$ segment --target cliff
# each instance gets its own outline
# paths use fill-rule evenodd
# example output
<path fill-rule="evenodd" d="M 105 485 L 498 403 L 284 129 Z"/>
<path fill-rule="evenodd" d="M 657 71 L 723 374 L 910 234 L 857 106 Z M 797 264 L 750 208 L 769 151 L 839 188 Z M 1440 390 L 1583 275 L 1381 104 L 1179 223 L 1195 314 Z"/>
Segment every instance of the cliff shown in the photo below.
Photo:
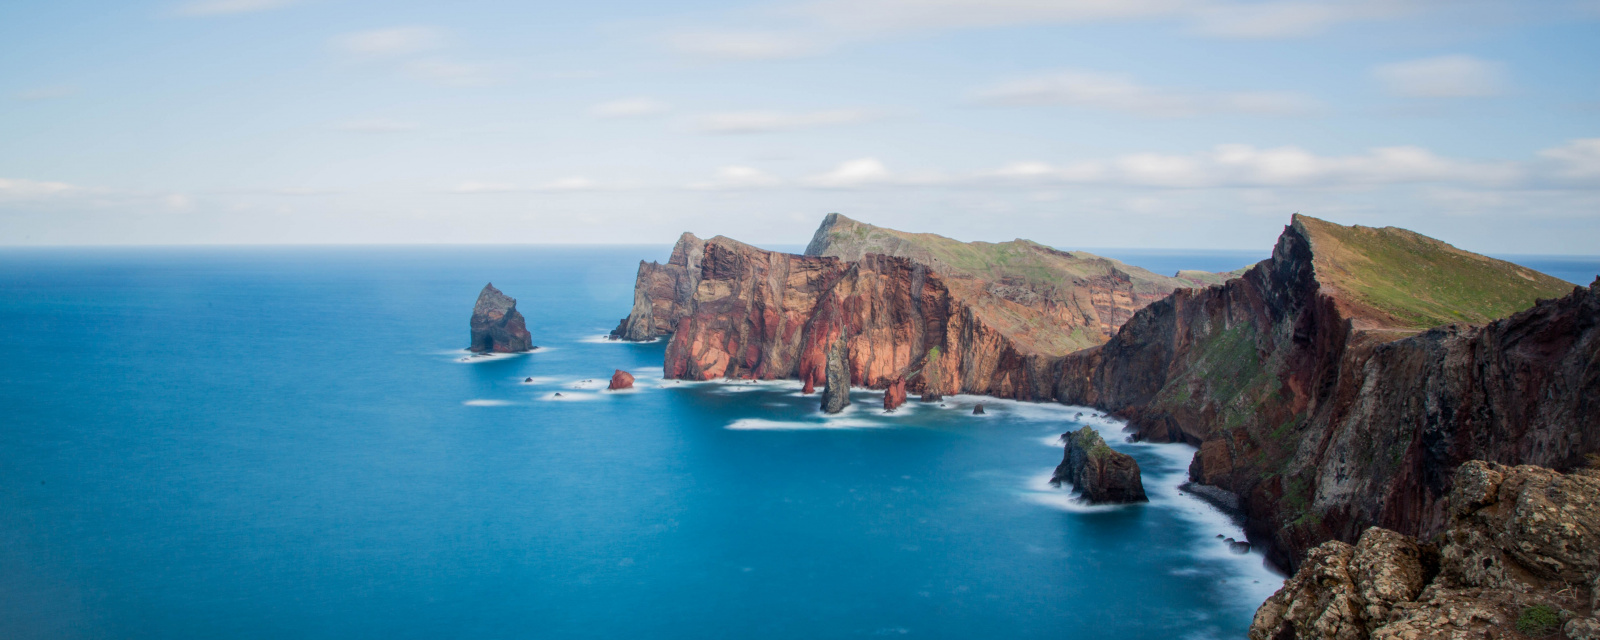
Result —
<path fill-rule="evenodd" d="M 525 326 L 524 317 L 515 309 L 516 301 L 505 295 L 490 283 L 485 286 L 477 299 L 470 322 L 470 350 L 475 353 L 495 352 L 500 353 L 511 353 L 528 351 L 532 348 L 531 337 Z"/>
<path fill-rule="evenodd" d="M 1066 481 L 1091 504 L 1112 503 L 1147 502 L 1138 464 L 1132 457 L 1111 449 L 1093 428 L 1086 426 L 1077 431 L 1063 434 L 1060 439 L 1065 444 L 1063 460 L 1055 470 L 1051 482 L 1057 485 Z"/>
<path fill-rule="evenodd" d="M 958 392 L 1037 400 L 1052 399 L 1060 359 L 1078 349 L 1104 342 L 1133 311 L 1181 287 L 1198 286 L 1196 281 L 1165 277 L 1093 255 L 1063 252 L 1022 240 L 1005 243 L 965 243 L 929 234 L 911 234 L 875 227 L 830 213 L 804 256 L 771 252 L 720 236 L 704 241 L 684 233 L 666 264 L 640 263 L 633 309 L 612 334 L 618 339 L 645 340 L 671 335 L 663 367 L 668 378 L 800 378 L 809 389 L 824 383 L 828 348 L 843 339 L 850 384 L 879 390 L 903 380 L 908 391 L 933 398 Z"/>
<path fill-rule="evenodd" d="M 1450 512 L 1449 527 L 1426 543 L 1381 527 L 1368 528 L 1354 545 L 1332 540 L 1313 548 L 1296 574 L 1258 609 L 1249 632 L 1249 640 L 1275 640 L 1279 638 L 1336 638 L 1344 640 L 1433 638 L 1544 637 L 1563 630 L 1566 638 L 1600 638 L 1600 619 L 1594 618 L 1600 586 L 1600 506 L 1600 470 L 1583 469 L 1569 475 L 1536 466 L 1510 467 L 1472 460 L 1455 472 L 1456 484 L 1445 502 Z"/>
<path fill-rule="evenodd" d="M 1181 290 L 1135 314 L 1109 343 L 1063 359 L 1055 396 L 1065 403 L 1091 404 L 1126 418 L 1140 439 L 1189 442 L 1201 447 L 1190 470 L 1194 480 L 1240 495 L 1252 538 L 1269 540 L 1275 562 L 1293 568 L 1304 551 L 1328 539 L 1354 541 L 1367 528 L 1377 524 L 1410 535 L 1430 535 L 1446 524 L 1439 500 L 1450 491 L 1454 469 L 1468 458 L 1568 468 L 1600 446 L 1600 371 L 1591 365 L 1600 357 L 1600 283 L 1583 289 L 1515 265 L 1469 253 L 1405 230 L 1341 226 L 1297 215 L 1281 236 L 1272 257 L 1220 286 Z"/>

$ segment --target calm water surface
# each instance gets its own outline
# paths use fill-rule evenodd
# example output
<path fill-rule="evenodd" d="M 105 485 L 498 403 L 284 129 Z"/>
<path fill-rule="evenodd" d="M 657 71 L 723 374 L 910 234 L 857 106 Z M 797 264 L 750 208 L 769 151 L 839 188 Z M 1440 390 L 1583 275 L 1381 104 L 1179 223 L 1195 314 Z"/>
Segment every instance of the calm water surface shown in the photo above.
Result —
<path fill-rule="evenodd" d="M 987 418 L 969 415 L 973 397 L 881 415 L 877 392 L 857 392 L 854 410 L 826 420 L 793 384 L 682 384 L 659 379 L 662 347 L 597 341 L 628 310 L 637 260 L 665 258 L 666 247 L 522 248 L 7 250 L 0 259 L 0 630 L 5 638 L 854 638 L 1237 638 L 1280 579 L 1262 568 L 1260 555 L 1232 556 L 1214 535 L 1241 535 L 1226 518 L 1177 492 L 1191 451 L 1179 445 L 1123 444 L 1114 423 L 1069 407 L 989 401 Z M 1152 504 L 1088 509 L 1043 482 L 1061 455 L 1052 438 L 1090 422 L 1143 464 Z M 486 280 L 517 297 L 540 352 L 463 363 L 471 303 Z M 608 394 L 598 388 L 616 367 L 640 376 L 636 392 Z M 1252 260 L 1220 266 L 1170 256 L 1157 270 L 1234 268 Z"/>

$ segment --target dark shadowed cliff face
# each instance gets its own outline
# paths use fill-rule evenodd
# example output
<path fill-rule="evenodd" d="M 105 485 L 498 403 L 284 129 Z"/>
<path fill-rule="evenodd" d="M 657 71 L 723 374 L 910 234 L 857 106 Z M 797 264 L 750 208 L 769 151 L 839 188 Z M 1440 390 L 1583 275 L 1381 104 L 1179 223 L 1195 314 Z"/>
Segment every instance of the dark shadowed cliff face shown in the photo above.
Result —
<path fill-rule="evenodd" d="M 667 264 L 641 263 L 633 310 L 612 336 L 636 341 L 671 334 L 663 369 L 669 378 L 799 378 L 811 389 L 824 383 L 828 348 L 841 338 L 845 343 L 851 384 L 880 390 L 902 379 L 908 391 L 933 397 L 960 392 L 1039 400 L 1053 399 L 1059 359 L 1078 348 L 1099 343 L 1139 307 L 1193 281 L 1164 277 L 1088 254 L 1070 254 L 1024 241 L 998 244 L 960 242 L 927 234 L 903 234 L 830 214 L 805 256 L 768 252 L 721 236 L 705 242 L 685 233 Z"/>
<path fill-rule="evenodd" d="M 530 335 L 525 326 L 524 318 L 515 308 L 516 301 L 501 292 L 490 284 L 486 285 L 478 297 L 470 323 L 471 335 L 470 351 L 477 353 L 493 352 L 508 353 L 528 351 L 532 347 Z"/>
<path fill-rule="evenodd" d="M 1449 491 L 1455 467 L 1468 458 L 1566 468 L 1600 446 L 1600 371 L 1591 364 L 1600 359 L 1600 285 L 1578 289 L 1511 264 L 1483 258 L 1402 230 L 1346 227 L 1299 216 L 1280 238 L 1272 258 L 1222 286 L 1179 292 L 1137 313 L 1108 344 L 1066 358 L 1056 393 L 1063 402 L 1092 404 L 1127 417 L 1139 438 L 1190 442 L 1201 447 L 1190 470 L 1195 480 L 1241 494 L 1252 534 L 1272 540 L 1275 560 L 1292 567 L 1303 551 L 1327 539 L 1353 541 L 1366 528 L 1376 524 L 1415 536 L 1437 532 L 1445 522 L 1437 503 Z M 1458 318 L 1474 322 L 1509 315 L 1481 326 L 1460 323 L 1425 329 Z M 1533 302 L 1570 291 L 1564 298 Z"/>

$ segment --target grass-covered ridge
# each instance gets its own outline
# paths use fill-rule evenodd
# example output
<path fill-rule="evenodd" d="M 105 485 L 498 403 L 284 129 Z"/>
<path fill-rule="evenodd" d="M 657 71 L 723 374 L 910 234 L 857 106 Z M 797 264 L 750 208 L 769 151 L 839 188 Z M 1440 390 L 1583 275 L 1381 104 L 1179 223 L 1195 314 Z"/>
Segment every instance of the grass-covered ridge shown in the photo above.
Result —
<path fill-rule="evenodd" d="M 1532 307 L 1537 300 L 1570 294 L 1573 284 L 1511 263 L 1464 251 L 1438 240 L 1404 229 L 1340 225 L 1297 214 L 1291 224 L 1311 241 L 1317 280 L 1347 301 L 1378 312 L 1374 319 L 1383 325 L 1411 329 L 1422 329 L 1456 322 L 1483 323 Z"/>

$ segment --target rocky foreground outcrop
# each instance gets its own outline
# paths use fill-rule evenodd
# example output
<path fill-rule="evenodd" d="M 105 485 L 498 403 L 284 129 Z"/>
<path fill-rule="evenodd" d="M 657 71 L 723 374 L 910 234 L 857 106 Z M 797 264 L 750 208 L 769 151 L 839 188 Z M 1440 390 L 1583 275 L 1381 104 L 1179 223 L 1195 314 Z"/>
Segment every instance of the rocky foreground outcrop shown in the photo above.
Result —
<path fill-rule="evenodd" d="M 833 213 L 827 217 L 803 256 L 768 251 L 719 236 L 707 241 L 684 233 L 666 264 L 640 263 L 633 309 L 612 334 L 617 339 L 648 340 L 670 335 L 663 368 L 667 378 L 800 379 L 809 390 L 824 383 L 829 348 L 842 339 L 851 385 L 881 390 L 902 380 L 908 391 L 932 398 L 960 392 L 1039 400 L 1052 399 L 1060 359 L 1078 349 L 1104 342 L 1135 310 L 1181 287 L 1201 286 L 1196 280 L 1164 277 L 1091 254 L 1063 252 L 1022 240 L 1005 243 L 965 243 L 929 234 L 913 234 L 875 227 Z"/>
<path fill-rule="evenodd" d="M 1600 620 L 1594 618 L 1600 582 L 1600 469 L 1582 469 L 1568 475 L 1532 465 L 1513 467 L 1472 460 L 1458 470 L 1448 499 L 1449 525 L 1441 534 L 1421 544 L 1412 537 L 1378 527 L 1367 528 L 1355 545 L 1330 540 L 1312 549 L 1294 576 L 1258 609 L 1249 632 L 1250 640 L 1306 639 L 1385 640 L 1546 637 L 1560 630 L 1568 639 L 1600 639 Z"/>
<path fill-rule="evenodd" d="M 490 283 L 483 288 L 476 302 L 470 322 L 471 340 L 469 350 L 475 353 L 517 353 L 532 349 L 531 336 L 526 328 L 524 318 L 516 309 L 516 300 L 502 293 Z"/>
<path fill-rule="evenodd" d="M 1094 428 L 1084 426 L 1080 430 L 1063 434 L 1060 439 L 1065 444 L 1063 460 L 1055 470 L 1051 480 L 1052 484 L 1068 483 L 1091 504 L 1114 503 L 1147 502 L 1138 464 L 1131 456 L 1111 449 Z"/>
<path fill-rule="evenodd" d="M 1239 495 L 1252 539 L 1267 545 L 1275 563 L 1293 569 L 1307 550 L 1329 539 L 1353 542 L 1374 524 L 1424 538 L 1441 530 L 1448 519 L 1439 504 L 1452 487 L 1455 469 L 1469 458 L 1569 469 L 1600 445 L 1600 283 L 1582 289 L 1512 264 L 1469 253 L 1405 230 L 1346 227 L 1298 215 L 1280 238 L 1271 258 L 1221 286 L 1179 292 L 1138 312 L 1108 344 L 1064 358 L 1056 396 L 1064 402 L 1093 405 L 1127 419 L 1139 438 L 1198 444 L 1192 479 Z"/>
<path fill-rule="evenodd" d="M 825 366 L 824 387 L 821 397 L 821 409 L 826 413 L 833 414 L 841 412 L 849 404 L 850 374 L 846 363 L 844 342 L 840 340 L 835 342 L 829 350 Z"/>

